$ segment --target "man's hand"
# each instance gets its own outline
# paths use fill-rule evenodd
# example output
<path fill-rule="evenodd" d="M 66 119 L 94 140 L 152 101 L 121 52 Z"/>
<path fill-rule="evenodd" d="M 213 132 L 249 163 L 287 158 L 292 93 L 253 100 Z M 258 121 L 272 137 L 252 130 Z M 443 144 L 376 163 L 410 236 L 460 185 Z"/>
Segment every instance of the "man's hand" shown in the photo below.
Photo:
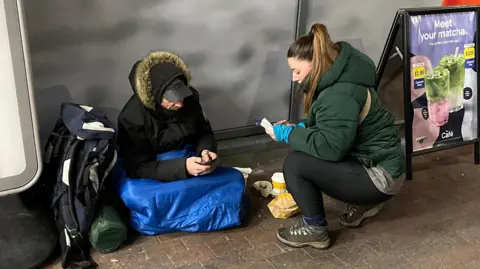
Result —
<path fill-rule="evenodd" d="M 197 176 L 200 174 L 210 170 L 212 167 L 209 165 L 203 165 L 202 162 L 203 164 L 202 158 L 198 157 L 191 157 L 186 159 L 186 168 L 188 173 L 193 176 Z"/>
<path fill-rule="evenodd" d="M 217 154 L 208 150 L 203 150 L 201 153 L 202 163 L 208 163 L 210 167 L 205 173 L 206 174 L 213 172 L 216 168 L 216 162 L 218 157 Z"/>
<path fill-rule="evenodd" d="M 207 163 L 213 161 L 217 159 L 217 154 L 208 150 L 203 150 L 201 153 L 201 157 L 203 161 L 203 163 Z"/>

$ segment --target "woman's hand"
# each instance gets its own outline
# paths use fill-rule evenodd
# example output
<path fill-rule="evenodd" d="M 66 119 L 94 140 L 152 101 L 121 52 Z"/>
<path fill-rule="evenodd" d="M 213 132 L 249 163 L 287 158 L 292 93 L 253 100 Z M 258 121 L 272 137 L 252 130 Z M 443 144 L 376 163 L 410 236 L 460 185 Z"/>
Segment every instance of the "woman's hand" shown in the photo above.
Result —
<path fill-rule="evenodd" d="M 285 125 L 290 126 L 295 124 L 291 124 L 288 120 L 282 120 L 277 122 L 273 125 L 282 124 L 280 125 Z"/>
<path fill-rule="evenodd" d="M 268 135 L 275 141 L 277 141 L 277 140 L 274 133 L 273 128 L 271 129 L 267 129 L 265 130 Z"/>
<path fill-rule="evenodd" d="M 276 124 L 273 128 L 271 136 L 276 138 L 273 139 L 278 142 L 283 142 L 287 144 L 289 143 L 288 138 L 290 134 L 295 127 L 296 126 L 292 124 L 288 125 L 280 124 Z"/>

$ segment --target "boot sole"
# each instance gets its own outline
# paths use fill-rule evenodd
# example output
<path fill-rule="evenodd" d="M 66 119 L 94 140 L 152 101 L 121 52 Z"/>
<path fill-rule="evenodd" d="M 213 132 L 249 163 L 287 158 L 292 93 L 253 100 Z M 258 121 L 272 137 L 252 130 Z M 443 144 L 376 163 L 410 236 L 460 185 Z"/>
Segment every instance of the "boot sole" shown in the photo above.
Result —
<path fill-rule="evenodd" d="M 277 232 L 276 234 L 279 241 L 288 246 L 296 248 L 300 248 L 308 246 L 318 249 L 326 249 L 330 247 L 331 243 L 331 239 L 329 238 L 324 242 L 307 242 L 303 243 L 295 242 L 291 242 L 282 238 Z"/>
<path fill-rule="evenodd" d="M 363 222 L 363 221 L 367 219 L 375 216 L 381 211 L 384 209 L 384 205 L 382 204 L 380 204 L 365 212 L 362 216 L 362 217 L 357 220 L 357 221 L 350 223 L 343 222 L 340 218 L 338 220 L 341 225 L 347 228 L 356 228 L 360 226 Z"/>

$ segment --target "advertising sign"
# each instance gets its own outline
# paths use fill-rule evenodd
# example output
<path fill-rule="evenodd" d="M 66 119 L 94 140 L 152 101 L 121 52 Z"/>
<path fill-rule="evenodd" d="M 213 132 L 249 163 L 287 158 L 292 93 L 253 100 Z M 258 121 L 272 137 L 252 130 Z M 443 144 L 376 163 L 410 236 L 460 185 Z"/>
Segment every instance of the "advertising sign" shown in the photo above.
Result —
<path fill-rule="evenodd" d="M 410 74 L 411 99 L 413 110 L 412 136 L 413 152 L 434 147 L 439 147 L 449 144 L 472 140 L 477 138 L 477 84 L 475 62 L 475 56 L 476 12 L 457 12 L 442 14 L 410 16 L 410 23 Z"/>

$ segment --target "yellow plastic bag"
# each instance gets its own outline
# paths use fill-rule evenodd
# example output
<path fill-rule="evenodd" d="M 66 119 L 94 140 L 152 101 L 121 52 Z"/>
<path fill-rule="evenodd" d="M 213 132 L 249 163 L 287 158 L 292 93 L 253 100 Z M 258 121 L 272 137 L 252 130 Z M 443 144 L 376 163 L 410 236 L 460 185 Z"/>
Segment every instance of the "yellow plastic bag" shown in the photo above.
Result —
<path fill-rule="evenodd" d="M 274 218 L 276 218 L 285 219 L 295 215 L 296 214 L 300 211 L 293 198 L 291 194 L 289 193 L 281 193 L 271 201 L 268 205 L 268 207 Z"/>

